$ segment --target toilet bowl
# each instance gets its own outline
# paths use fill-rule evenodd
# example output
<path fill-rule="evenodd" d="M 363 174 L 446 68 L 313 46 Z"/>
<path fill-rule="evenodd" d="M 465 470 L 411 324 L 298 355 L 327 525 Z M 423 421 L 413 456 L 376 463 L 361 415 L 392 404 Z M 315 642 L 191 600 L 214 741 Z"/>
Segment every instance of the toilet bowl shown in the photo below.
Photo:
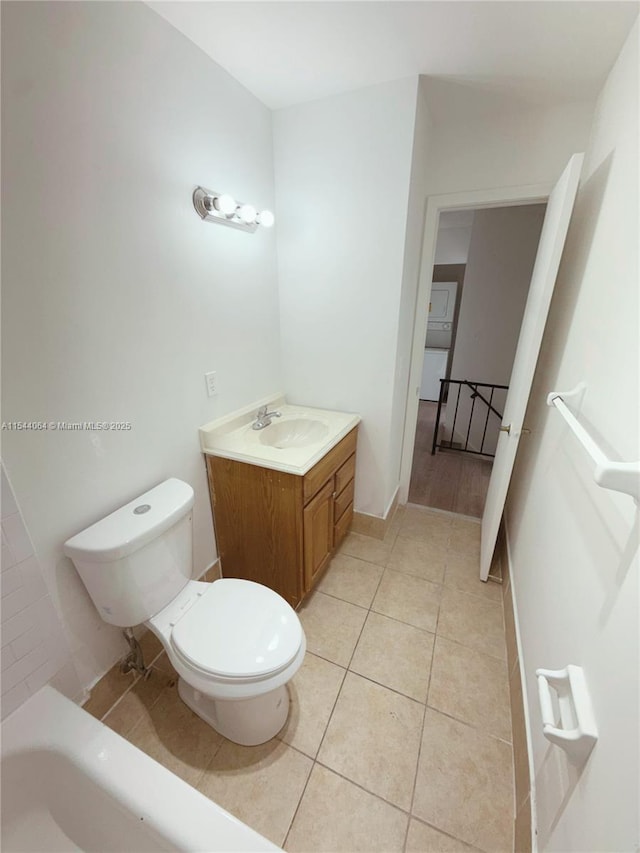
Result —
<path fill-rule="evenodd" d="M 285 686 L 302 664 L 306 648 L 305 636 L 295 611 L 277 594 L 263 585 L 239 579 L 221 579 L 210 583 L 191 581 L 169 605 L 145 623 L 161 641 L 174 668 L 180 677 L 178 688 L 181 698 L 192 710 L 228 739 L 248 746 L 262 743 L 274 736 L 286 723 L 290 700 Z"/>
<path fill-rule="evenodd" d="M 286 685 L 301 666 L 306 649 L 306 637 L 296 613 L 284 599 L 266 586 L 242 579 L 224 578 L 208 583 L 191 580 L 193 490 L 185 483 L 171 478 L 68 540 L 64 545 L 104 621 L 126 628 L 144 623 L 158 637 L 179 677 L 178 692 L 185 704 L 223 736 L 242 745 L 258 745 L 277 735 L 288 717 L 289 697 Z"/>

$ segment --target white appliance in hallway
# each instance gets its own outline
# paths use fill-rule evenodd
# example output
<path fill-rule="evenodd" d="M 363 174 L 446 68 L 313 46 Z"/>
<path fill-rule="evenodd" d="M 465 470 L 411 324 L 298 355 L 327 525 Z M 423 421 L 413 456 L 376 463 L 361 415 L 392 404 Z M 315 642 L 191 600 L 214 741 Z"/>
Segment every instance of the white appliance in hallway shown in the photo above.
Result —
<path fill-rule="evenodd" d="M 440 379 L 445 379 L 449 349 L 425 347 L 422 376 L 420 390 L 420 399 L 438 401 L 440 392 Z"/>
<path fill-rule="evenodd" d="M 420 400 L 438 401 L 440 392 L 440 379 L 445 379 L 451 342 L 456 300 L 457 282 L 433 282 L 430 297 L 427 336 L 426 336 L 420 394 Z"/>
<path fill-rule="evenodd" d="M 454 319 L 457 287 L 457 282 L 432 282 L 432 286 L 429 305 L 428 326 L 428 330 L 440 330 L 451 331 L 452 325 Z"/>

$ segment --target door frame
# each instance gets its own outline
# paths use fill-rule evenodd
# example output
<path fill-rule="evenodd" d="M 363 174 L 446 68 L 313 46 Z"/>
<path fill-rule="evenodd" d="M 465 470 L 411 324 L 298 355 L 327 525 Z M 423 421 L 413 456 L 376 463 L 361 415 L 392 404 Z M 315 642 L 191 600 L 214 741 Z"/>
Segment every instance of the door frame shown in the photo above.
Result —
<path fill-rule="evenodd" d="M 407 503 L 412 467 L 419 406 L 419 396 L 424 346 L 427 331 L 428 311 L 440 213 L 446 210 L 480 209 L 546 203 L 553 188 L 553 183 L 538 184 L 468 191 L 428 196 L 426 202 L 420 269 L 415 303 L 414 318 L 400 469 L 398 498 L 400 503 Z"/>

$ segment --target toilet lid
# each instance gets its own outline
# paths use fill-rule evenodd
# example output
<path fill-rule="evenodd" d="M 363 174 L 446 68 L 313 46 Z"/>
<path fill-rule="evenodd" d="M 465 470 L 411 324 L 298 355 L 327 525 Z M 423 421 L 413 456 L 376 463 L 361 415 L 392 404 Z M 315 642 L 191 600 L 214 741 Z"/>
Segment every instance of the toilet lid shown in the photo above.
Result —
<path fill-rule="evenodd" d="M 282 669 L 290 663 L 299 651 L 302 638 L 302 628 L 295 612 L 286 601 L 268 587 L 249 581 L 237 579 L 221 579 L 214 582 L 209 589 L 172 628 L 171 641 L 178 652 L 197 668 L 213 674 L 228 677 L 250 677 L 263 676 Z"/>

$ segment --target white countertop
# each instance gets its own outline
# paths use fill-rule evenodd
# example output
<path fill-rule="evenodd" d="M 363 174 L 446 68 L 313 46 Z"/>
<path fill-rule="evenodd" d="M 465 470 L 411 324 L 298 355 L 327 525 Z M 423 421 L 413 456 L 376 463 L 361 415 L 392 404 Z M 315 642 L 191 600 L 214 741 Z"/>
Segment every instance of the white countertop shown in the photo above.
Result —
<path fill-rule="evenodd" d="M 360 415 L 288 404 L 283 394 L 258 401 L 243 409 L 204 425 L 199 430 L 201 448 L 205 454 L 226 458 L 298 475 L 304 475 L 360 421 Z M 322 438 L 303 447 L 275 447 L 264 443 L 270 429 L 276 425 L 297 419 L 306 419 L 319 422 L 328 428 Z M 258 408 L 268 405 L 269 411 L 278 410 L 282 417 L 272 419 L 272 424 L 260 430 L 252 430 Z"/>

